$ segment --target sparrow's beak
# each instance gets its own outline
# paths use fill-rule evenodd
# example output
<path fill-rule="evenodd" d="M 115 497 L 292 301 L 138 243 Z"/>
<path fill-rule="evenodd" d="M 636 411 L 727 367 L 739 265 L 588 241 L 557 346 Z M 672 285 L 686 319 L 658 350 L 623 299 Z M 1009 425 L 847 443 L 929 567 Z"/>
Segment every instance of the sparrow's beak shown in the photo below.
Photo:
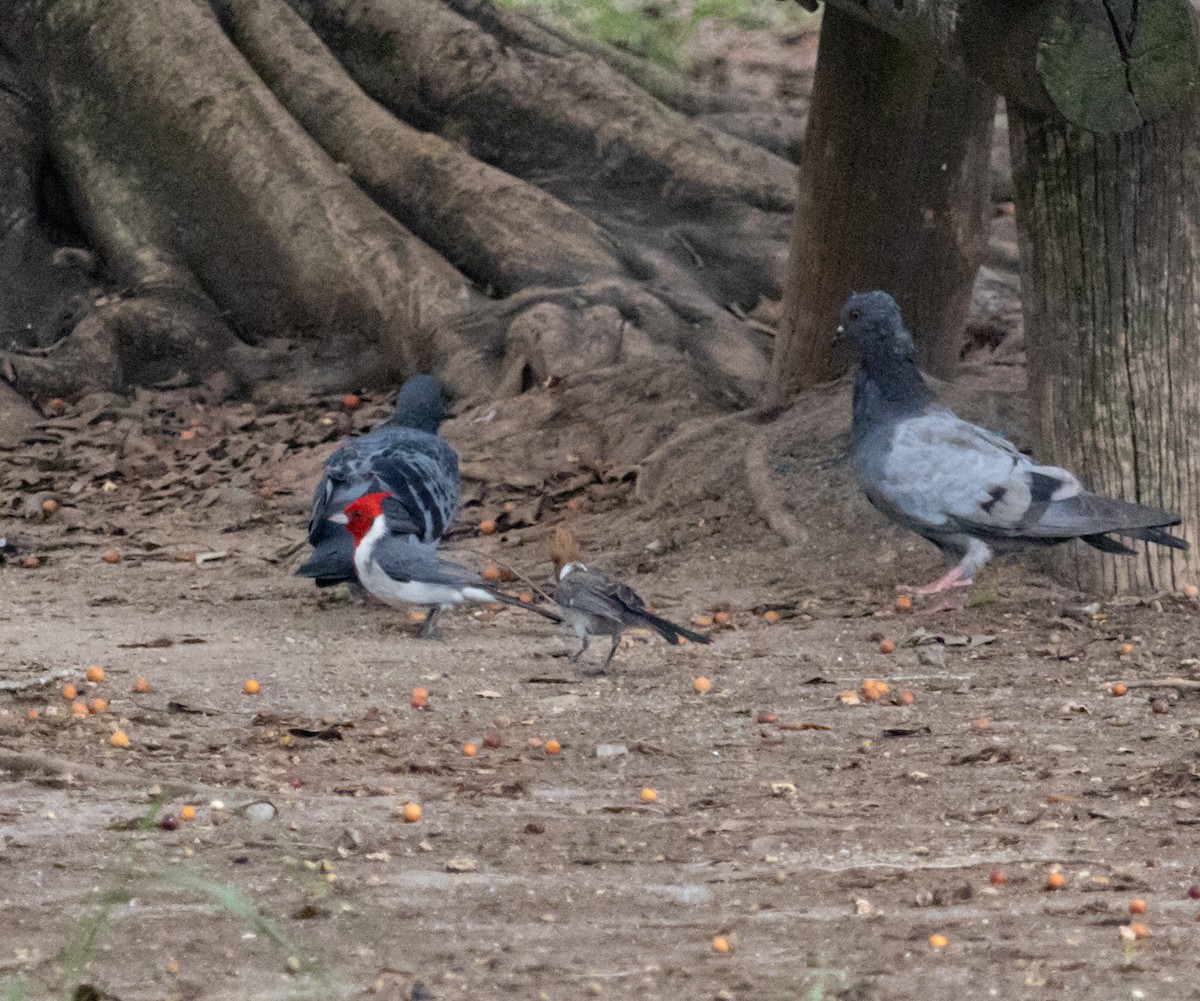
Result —
<path fill-rule="evenodd" d="M 334 523 L 343 525 L 348 524 L 348 516 L 344 513 L 340 512 L 329 516 L 327 520 Z"/>

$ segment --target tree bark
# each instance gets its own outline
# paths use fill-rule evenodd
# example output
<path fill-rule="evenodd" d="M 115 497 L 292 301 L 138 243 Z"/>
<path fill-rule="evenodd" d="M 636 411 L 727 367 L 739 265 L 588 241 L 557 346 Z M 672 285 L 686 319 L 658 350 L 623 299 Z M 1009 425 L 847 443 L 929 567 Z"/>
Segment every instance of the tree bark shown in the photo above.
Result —
<path fill-rule="evenodd" d="M 921 363 L 937 376 L 951 376 L 957 363 L 975 273 L 985 254 L 990 192 L 988 173 L 995 99 L 983 86 L 940 67 L 934 59 L 829 6 L 824 17 L 795 215 L 783 325 L 775 353 L 773 387 L 776 400 L 843 373 L 847 363 L 832 345 L 839 307 L 852 292 L 883 287 L 896 297 L 917 340 Z"/>
<path fill-rule="evenodd" d="M 1091 490 L 1183 513 L 1182 535 L 1194 544 L 1188 553 L 1151 545 L 1136 558 L 1107 556 L 1083 547 L 1060 548 L 1056 566 L 1065 579 L 1085 589 L 1118 592 L 1181 587 L 1200 579 L 1200 446 L 1200 184 L 1200 102 L 1194 99 L 1190 109 L 1128 134 L 1097 137 L 1055 117 L 1009 111 L 1031 393 L 1040 419 L 1039 459 L 1069 467 Z"/>
<path fill-rule="evenodd" d="M 1013 106 L 1056 113 L 1079 126 L 1100 134 L 1132 130 L 1184 106 L 1200 75 L 1200 49 L 1189 0 L 1030 0 L 1017 4 L 975 0 L 828 0 L 827 9 L 833 6 L 901 40 L 960 73 L 979 77 Z"/>

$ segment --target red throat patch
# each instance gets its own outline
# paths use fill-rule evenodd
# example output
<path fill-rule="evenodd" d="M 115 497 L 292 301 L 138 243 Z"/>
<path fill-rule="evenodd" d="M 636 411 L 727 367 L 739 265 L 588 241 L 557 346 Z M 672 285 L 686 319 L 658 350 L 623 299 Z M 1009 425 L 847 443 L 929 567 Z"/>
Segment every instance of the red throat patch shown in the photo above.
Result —
<path fill-rule="evenodd" d="M 376 518 L 382 516 L 382 502 L 392 494 L 388 492 L 378 492 L 362 496 L 344 508 L 348 520 L 345 528 L 352 534 L 356 547 L 370 530 Z"/>

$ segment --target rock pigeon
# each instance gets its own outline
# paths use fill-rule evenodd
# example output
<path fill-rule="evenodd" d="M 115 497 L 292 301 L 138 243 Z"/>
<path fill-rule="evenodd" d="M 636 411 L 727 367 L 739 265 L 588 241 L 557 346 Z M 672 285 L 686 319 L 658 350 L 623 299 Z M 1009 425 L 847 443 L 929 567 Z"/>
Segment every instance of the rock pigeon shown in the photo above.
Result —
<path fill-rule="evenodd" d="M 383 491 L 360 497 L 329 518 L 332 523 L 344 525 L 353 543 L 353 558 L 358 581 L 373 597 L 394 607 L 413 604 L 430 606 L 431 610 L 422 630 L 422 636 L 432 636 L 435 621 L 443 608 L 467 602 L 499 602 L 525 608 L 558 622 L 563 619 L 556 613 L 491 590 L 485 586 L 480 576 L 467 568 L 438 557 L 437 540 L 428 540 L 412 531 L 413 517 L 409 508 L 412 498 Z"/>
<path fill-rule="evenodd" d="M 1099 496 L 1087 491 L 1072 474 L 1061 468 L 1037 464 L 1001 436 L 960 419 L 939 401 L 915 364 L 913 339 L 903 326 L 897 303 L 882 290 L 852 295 L 842 308 L 838 333 L 852 338 L 857 362 L 851 434 L 851 455 L 856 478 L 871 503 L 894 521 L 917 532 L 940 548 L 952 569 L 932 584 L 911 590 L 923 595 L 968 585 L 992 553 L 1061 543 L 1076 538 L 1104 552 L 1131 554 L 1135 552 L 1112 536 L 1124 536 L 1185 550 L 1189 544 L 1161 529 L 1181 523 L 1179 515 L 1156 508 Z"/>
<path fill-rule="evenodd" d="M 309 526 L 309 540 L 314 552 L 296 573 L 314 579 L 319 588 L 356 581 L 352 536 L 329 520 L 331 514 L 340 514 L 353 500 L 373 492 L 386 491 L 401 499 L 403 515 L 398 508 L 393 528 L 414 535 L 420 542 L 435 545 L 450 526 L 459 508 L 459 476 L 457 455 L 437 433 L 443 416 L 441 385 L 431 375 L 413 375 L 402 386 L 393 416 L 380 427 L 343 445 L 326 461 L 323 474 L 315 492 Z"/>
<path fill-rule="evenodd" d="M 692 642 L 706 645 L 711 641 L 708 637 L 676 625 L 646 611 L 643 599 L 630 588 L 600 571 L 590 570 L 580 562 L 571 561 L 561 567 L 554 597 L 560 608 L 563 619 L 572 625 L 580 641 L 580 648 L 570 659 L 576 662 L 586 649 L 591 635 L 607 635 L 612 637 L 612 645 L 603 665 L 596 673 L 604 673 L 608 668 L 618 647 L 623 630 L 628 627 L 649 627 L 655 629 L 670 644 L 677 645 L 681 636 Z"/>

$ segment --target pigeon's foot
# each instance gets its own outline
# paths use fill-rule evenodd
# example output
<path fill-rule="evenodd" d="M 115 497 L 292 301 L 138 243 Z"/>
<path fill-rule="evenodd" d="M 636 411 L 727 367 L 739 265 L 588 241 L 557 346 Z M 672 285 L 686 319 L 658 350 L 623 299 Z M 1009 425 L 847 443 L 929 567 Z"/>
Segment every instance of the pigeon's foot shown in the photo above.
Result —
<path fill-rule="evenodd" d="M 927 585 L 915 587 L 902 585 L 898 585 L 896 590 L 902 592 L 924 597 L 943 592 L 954 588 L 969 587 L 973 584 L 973 578 L 965 578 L 960 566 L 956 565 L 938 580 Z"/>

